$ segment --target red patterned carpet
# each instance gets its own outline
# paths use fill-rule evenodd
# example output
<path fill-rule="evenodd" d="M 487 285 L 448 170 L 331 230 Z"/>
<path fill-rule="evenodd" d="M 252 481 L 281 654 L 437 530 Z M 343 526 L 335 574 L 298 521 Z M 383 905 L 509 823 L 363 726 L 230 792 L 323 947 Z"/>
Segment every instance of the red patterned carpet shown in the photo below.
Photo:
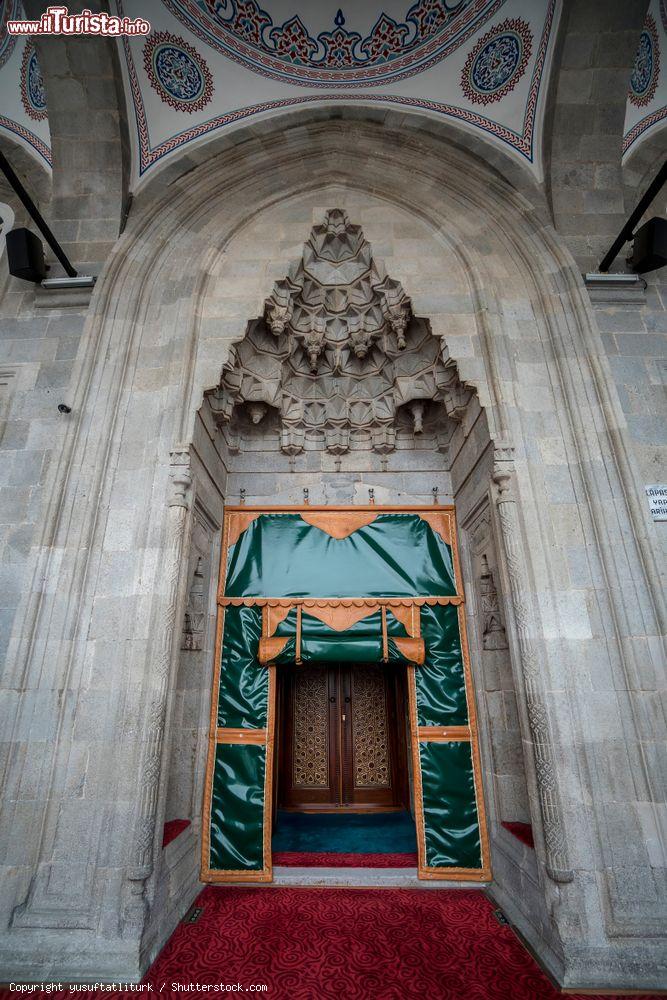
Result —
<path fill-rule="evenodd" d="M 496 922 L 491 904 L 481 891 L 425 889 L 309 889 L 206 887 L 195 904 L 204 909 L 197 923 L 180 925 L 143 981 L 153 989 L 141 995 L 181 996 L 204 992 L 202 986 L 218 984 L 218 992 L 251 992 L 250 987 L 267 986 L 260 994 L 274 1000 L 481 1000 L 555 1000 L 560 997 L 508 927 Z M 191 990 L 180 992 L 174 984 L 191 985 Z M 82 996 L 65 990 L 56 996 Z M 109 993 L 84 993 L 101 998 Z"/>

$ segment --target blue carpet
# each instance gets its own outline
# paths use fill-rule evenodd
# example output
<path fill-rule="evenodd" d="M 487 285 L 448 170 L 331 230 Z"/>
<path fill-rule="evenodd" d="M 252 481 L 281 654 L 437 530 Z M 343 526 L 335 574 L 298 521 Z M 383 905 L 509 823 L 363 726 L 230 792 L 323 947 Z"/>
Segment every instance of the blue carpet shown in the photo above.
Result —
<path fill-rule="evenodd" d="M 299 852 L 382 853 L 412 853 L 417 851 L 415 825 L 409 813 L 405 811 L 373 814 L 303 813 L 279 811 L 271 846 L 274 851 Z"/>

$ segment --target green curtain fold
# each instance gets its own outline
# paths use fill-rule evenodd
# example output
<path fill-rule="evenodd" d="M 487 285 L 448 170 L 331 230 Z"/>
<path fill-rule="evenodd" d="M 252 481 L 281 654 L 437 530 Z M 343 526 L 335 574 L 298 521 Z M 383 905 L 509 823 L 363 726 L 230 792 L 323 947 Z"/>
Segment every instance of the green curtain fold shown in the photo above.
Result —
<path fill-rule="evenodd" d="M 218 744 L 216 748 L 210 827 L 210 869 L 225 871 L 246 870 L 262 871 L 263 866 L 263 839 L 266 747 L 255 745 Z"/>
<path fill-rule="evenodd" d="M 262 622 L 261 609 L 255 607 L 231 606 L 225 610 L 217 721 L 218 727 L 258 729 L 266 727 L 268 704 L 268 675 L 265 668 L 260 667 L 257 657 Z"/>
<path fill-rule="evenodd" d="M 482 865 L 480 832 L 472 760 L 471 742 L 453 741 L 449 742 L 420 742 L 426 854 L 427 865 L 433 868 L 448 867 L 479 869 Z"/>
<path fill-rule="evenodd" d="M 378 515 L 372 524 L 360 528 L 344 539 L 335 539 L 320 529 L 304 522 L 298 514 L 272 513 L 259 515 L 248 527 L 229 551 L 224 595 L 228 597 L 374 597 L 455 596 L 456 588 L 451 548 L 418 514 L 387 513 Z"/>
<path fill-rule="evenodd" d="M 380 663 L 383 655 L 382 630 L 382 616 L 380 611 L 376 611 L 342 631 L 333 629 L 314 616 L 303 611 L 301 621 L 301 659 L 304 663 L 317 662 Z M 289 637 L 287 644 L 274 660 L 275 664 L 288 664 L 294 662 L 296 653 L 296 610 L 292 609 L 287 616 L 277 627 L 274 635 Z M 388 609 L 386 614 L 388 642 L 388 663 L 410 663 L 392 641 L 392 637 L 407 637 L 408 633 L 404 625 Z"/>
<path fill-rule="evenodd" d="M 426 660 L 416 673 L 416 685 L 418 720 L 418 726 L 454 726 L 465 725 L 469 723 L 465 686 L 465 681 L 458 612 L 458 608 L 452 604 L 421 607 L 421 627 L 426 649 Z"/>

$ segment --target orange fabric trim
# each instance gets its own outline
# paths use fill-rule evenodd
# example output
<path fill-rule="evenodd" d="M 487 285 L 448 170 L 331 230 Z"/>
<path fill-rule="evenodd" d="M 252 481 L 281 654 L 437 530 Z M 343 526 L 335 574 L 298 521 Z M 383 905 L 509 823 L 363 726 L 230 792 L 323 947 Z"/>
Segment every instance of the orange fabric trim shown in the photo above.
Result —
<path fill-rule="evenodd" d="M 345 631 L 360 621 L 379 610 L 379 605 L 367 605 L 361 608 L 355 607 L 346 607 L 339 605 L 313 608 L 309 607 L 306 612 L 311 616 L 319 620 L 330 628 L 336 631 Z"/>
<path fill-rule="evenodd" d="M 423 726 L 418 728 L 418 737 L 419 741 L 437 742 L 460 741 L 471 741 L 471 731 L 469 726 L 452 726 L 448 727 L 436 726 Z"/>
<path fill-rule="evenodd" d="M 275 636 L 271 637 L 264 637 L 260 639 L 259 644 L 258 659 L 261 664 L 271 663 L 282 652 L 289 640 L 289 637 Z"/>
<path fill-rule="evenodd" d="M 272 607 L 268 605 L 264 605 L 263 610 L 263 614 L 266 624 L 265 636 L 272 636 L 281 622 L 288 616 L 294 604 L 277 607 Z"/>
<path fill-rule="evenodd" d="M 397 605 L 390 605 L 389 608 L 392 614 L 397 620 L 403 624 L 410 637 L 417 637 L 420 633 L 420 616 L 414 614 L 414 604 L 409 606 Z"/>
<path fill-rule="evenodd" d="M 392 637 L 392 641 L 405 659 L 414 664 L 423 665 L 425 661 L 425 644 L 423 639 L 411 637 Z"/>
<path fill-rule="evenodd" d="M 302 619 L 302 612 L 300 604 L 297 608 L 296 633 L 296 639 L 295 662 L 298 666 L 302 663 L 301 654 L 301 641 Z"/>
<path fill-rule="evenodd" d="M 372 607 L 376 608 L 385 606 L 391 609 L 396 608 L 430 605 L 443 605 L 450 604 L 459 605 L 463 603 L 463 597 L 458 595 L 431 597 L 389 598 L 364 597 L 346 598 L 333 597 L 329 598 L 286 598 L 252 597 L 231 598 L 222 596 L 218 598 L 218 605 L 223 606 L 268 606 L 272 608 L 282 608 L 303 607 L 311 613 L 310 608 L 347 607 Z"/>
<path fill-rule="evenodd" d="M 422 511 L 418 512 L 418 516 L 429 524 L 433 531 L 440 535 L 445 544 L 451 546 L 451 525 L 449 513 L 444 511 L 432 510 L 434 511 Z"/>
<path fill-rule="evenodd" d="M 260 512 L 248 511 L 236 511 L 228 514 L 228 531 L 227 544 L 229 548 L 236 543 L 243 532 L 260 516 Z"/>
<path fill-rule="evenodd" d="M 216 732 L 216 743 L 233 744 L 239 744 L 243 743 L 248 744 L 265 745 L 267 741 L 267 733 L 266 729 L 248 729 L 226 728 L 217 727 Z"/>
<path fill-rule="evenodd" d="M 300 512 L 302 520 L 324 532 L 334 539 L 341 540 L 347 537 L 363 526 L 371 524 L 377 517 L 378 513 L 368 513 L 349 510 L 350 511 Z"/>

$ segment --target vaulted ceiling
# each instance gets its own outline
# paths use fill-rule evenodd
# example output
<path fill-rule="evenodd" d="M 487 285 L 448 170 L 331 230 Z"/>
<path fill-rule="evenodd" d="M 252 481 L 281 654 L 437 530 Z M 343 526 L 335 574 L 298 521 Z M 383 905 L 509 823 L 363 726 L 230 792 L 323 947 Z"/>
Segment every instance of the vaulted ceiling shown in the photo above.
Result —
<path fill-rule="evenodd" d="M 561 0 L 360 0 L 345 6 L 327 1 L 303 4 L 296 0 L 178 0 L 115 0 L 115 10 L 122 15 L 149 19 L 150 35 L 118 39 L 133 150 L 132 184 L 135 188 L 164 161 L 215 134 L 290 108 L 318 105 L 385 106 L 455 123 L 522 161 L 540 181 L 542 174 L 542 122 L 560 15 Z M 0 128 L 48 165 L 51 159 L 47 100 L 36 48 L 30 39 L 14 38 L 3 30 L 0 39 L 0 91 L 3 97 Z M 629 84 L 624 143 L 626 155 L 667 119 L 667 0 L 651 0 Z M 23 16 L 20 0 L 0 0 L 0 28 L 9 18 Z"/>
<path fill-rule="evenodd" d="M 542 204 L 582 267 L 592 266 L 655 172 L 667 123 L 667 0 L 468 0 L 358 0 L 352 5 L 292 0 L 132 0 L 89 0 L 85 6 L 151 22 L 147 34 L 114 38 L 67 36 L 12 37 L 0 29 L 0 142 L 41 203 L 51 198 L 50 214 L 61 237 L 81 259 L 103 260 L 115 242 L 127 211 L 129 193 L 137 193 L 164 169 L 171 179 L 248 134 L 263 134 L 267 151 L 298 123 L 339 117 L 379 121 L 392 134 L 432 132 L 486 160 L 535 205 Z M 39 18 L 50 0 L 0 0 L 0 27 L 11 17 Z"/>

